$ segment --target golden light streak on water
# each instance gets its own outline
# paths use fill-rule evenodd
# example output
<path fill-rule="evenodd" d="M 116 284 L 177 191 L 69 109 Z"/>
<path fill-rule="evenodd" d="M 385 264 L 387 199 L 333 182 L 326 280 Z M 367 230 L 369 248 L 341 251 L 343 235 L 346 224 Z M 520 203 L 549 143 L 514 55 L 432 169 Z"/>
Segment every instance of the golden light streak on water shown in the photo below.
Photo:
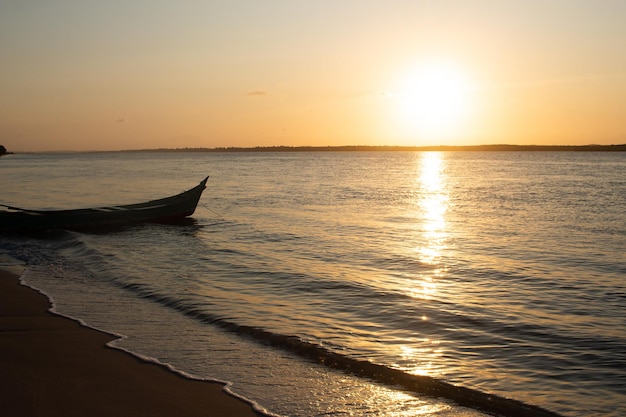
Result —
<path fill-rule="evenodd" d="M 425 152 L 420 155 L 416 165 L 415 192 L 415 213 L 416 227 L 411 231 L 416 234 L 414 241 L 413 253 L 422 266 L 415 270 L 415 279 L 406 289 L 406 293 L 417 300 L 430 300 L 438 296 L 438 282 L 445 273 L 445 266 L 442 261 L 442 257 L 447 245 L 446 241 L 448 236 L 446 217 L 449 199 L 445 174 L 445 161 L 442 154 L 437 152 Z M 418 339 L 413 343 L 399 346 L 399 355 L 403 360 L 402 370 L 417 375 L 434 376 L 442 373 L 440 356 L 444 355 L 440 340 L 427 339 Z M 425 314 L 415 318 L 422 322 L 427 323 L 431 319 Z"/>
<path fill-rule="evenodd" d="M 441 153 L 437 152 L 426 152 L 421 154 L 419 165 L 419 174 L 416 181 L 418 217 L 421 222 L 420 227 L 417 229 L 421 235 L 418 240 L 420 244 L 416 249 L 421 263 L 432 268 L 420 273 L 421 279 L 420 288 L 416 292 L 420 294 L 419 298 L 431 299 L 435 296 L 437 289 L 437 280 L 445 272 L 445 268 L 441 263 L 442 254 L 446 247 L 447 232 L 446 227 L 446 214 L 448 207 L 448 193 L 446 188 L 447 184 L 444 169 L 445 162 Z"/>
<path fill-rule="evenodd" d="M 424 152 L 420 162 L 419 190 L 420 189 L 418 204 L 421 210 L 422 218 L 422 232 L 424 244 L 419 249 L 422 262 L 432 265 L 437 265 L 441 256 L 441 252 L 445 249 L 446 227 L 446 219 L 445 217 L 448 206 L 448 197 L 446 186 L 445 175 L 443 171 L 443 162 L 441 153 L 437 152 Z"/>

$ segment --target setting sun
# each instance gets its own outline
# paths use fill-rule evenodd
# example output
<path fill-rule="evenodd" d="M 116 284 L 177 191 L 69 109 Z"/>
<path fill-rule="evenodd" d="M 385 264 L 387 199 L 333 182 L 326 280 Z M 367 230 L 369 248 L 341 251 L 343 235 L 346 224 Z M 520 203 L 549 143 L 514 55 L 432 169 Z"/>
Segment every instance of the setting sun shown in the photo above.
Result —
<path fill-rule="evenodd" d="M 451 63 L 432 62 L 418 66 L 408 71 L 400 77 L 396 87 L 390 95 L 394 100 L 394 111 L 401 127 L 406 133 L 419 135 L 419 138 L 433 140 L 450 138 L 461 134 L 469 115 L 472 104 L 470 98 L 470 85 L 467 76 L 456 66 Z"/>

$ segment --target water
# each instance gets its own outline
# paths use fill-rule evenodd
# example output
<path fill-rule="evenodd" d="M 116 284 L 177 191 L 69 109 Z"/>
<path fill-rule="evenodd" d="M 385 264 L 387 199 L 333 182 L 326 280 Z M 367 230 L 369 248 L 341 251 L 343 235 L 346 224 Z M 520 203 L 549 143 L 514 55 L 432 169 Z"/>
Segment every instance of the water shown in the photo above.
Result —
<path fill-rule="evenodd" d="M 60 208 L 129 203 L 175 194 L 211 176 L 191 225 L 143 225 L 106 233 L 91 234 L 60 231 L 30 237 L 0 236 L 0 250 L 29 265 L 23 280 L 52 297 L 57 311 L 124 337 L 115 345 L 192 376 L 229 382 L 229 390 L 256 403 L 258 408 L 280 416 L 482 416 L 486 405 L 502 401 L 504 414 L 521 415 L 525 403 L 539 408 L 527 412 L 534 416 L 543 409 L 568 416 L 618 416 L 626 414 L 626 159 L 625 153 L 462 152 L 159 153 L 17 154 L 0 159 L 3 204 L 32 208 Z"/>

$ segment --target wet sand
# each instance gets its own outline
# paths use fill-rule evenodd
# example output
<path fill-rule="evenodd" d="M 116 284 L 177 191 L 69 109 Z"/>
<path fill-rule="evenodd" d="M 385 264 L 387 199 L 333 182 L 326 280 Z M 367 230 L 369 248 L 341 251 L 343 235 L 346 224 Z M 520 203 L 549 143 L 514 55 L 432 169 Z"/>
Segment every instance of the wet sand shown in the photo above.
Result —
<path fill-rule="evenodd" d="M 133 416 L 167 417 L 224 416 L 261 416 L 250 405 L 226 393 L 222 384 L 188 379 L 160 365 L 144 361 L 132 355 L 104 345 L 116 337 L 83 326 L 75 321 L 49 312 L 50 304 L 47 297 L 19 283 L 19 277 L 13 272 L 0 270 L 0 406 L 1 414 L 14 417 Z"/>

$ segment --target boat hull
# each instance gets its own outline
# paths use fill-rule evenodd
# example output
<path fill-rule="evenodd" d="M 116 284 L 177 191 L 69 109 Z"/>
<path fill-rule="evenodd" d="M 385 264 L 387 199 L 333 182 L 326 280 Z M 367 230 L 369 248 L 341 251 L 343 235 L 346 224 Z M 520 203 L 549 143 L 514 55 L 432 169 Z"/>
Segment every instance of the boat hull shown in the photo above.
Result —
<path fill-rule="evenodd" d="M 0 232 L 30 232 L 53 229 L 79 230 L 94 229 L 106 229 L 147 222 L 173 222 L 192 215 L 194 213 L 202 193 L 206 187 L 207 177 L 195 187 L 182 193 L 169 197 L 136 204 L 122 205 L 72 210 L 29 210 L 6 206 L 9 210 L 0 211 Z"/>

